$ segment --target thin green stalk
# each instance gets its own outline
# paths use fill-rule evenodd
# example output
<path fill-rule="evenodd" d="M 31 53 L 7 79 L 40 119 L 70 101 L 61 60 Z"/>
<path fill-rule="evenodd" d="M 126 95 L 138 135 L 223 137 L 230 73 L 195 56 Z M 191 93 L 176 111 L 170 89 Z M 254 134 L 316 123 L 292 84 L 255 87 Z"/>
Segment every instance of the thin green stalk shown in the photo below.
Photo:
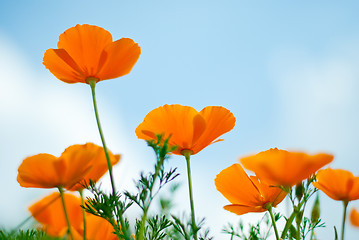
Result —
<path fill-rule="evenodd" d="M 70 237 L 71 240 L 73 240 L 74 239 L 71 231 L 71 226 L 68 215 L 66 208 L 65 201 L 63 193 L 63 189 L 60 185 L 58 188 L 58 189 L 60 193 L 61 198 L 64 212 L 65 217 L 68 229 L 67 232 Z"/>
<path fill-rule="evenodd" d="M 155 181 L 159 175 L 160 169 L 163 164 L 164 160 L 164 158 L 160 158 L 159 162 L 156 165 L 155 173 L 153 177 L 154 181 L 149 190 L 149 192 L 150 196 L 148 201 L 145 205 L 143 209 L 144 213 L 142 217 L 139 232 L 139 240 L 143 240 L 144 239 L 144 235 L 145 225 L 147 219 L 147 215 L 150 205 L 152 201 L 152 193 Z"/>
<path fill-rule="evenodd" d="M 195 221 L 195 217 L 194 206 L 192 188 L 191 172 L 190 165 L 190 161 L 191 151 L 189 150 L 183 150 L 181 153 L 185 156 L 187 167 L 188 184 L 189 188 L 190 203 L 191 211 L 192 228 L 194 235 L 194 239 L 197 240 L 197 229 Z"/>
<path fill-rule="evenodd" d="M 294 210 L 293 210 L 292 214 L 290 216 L 287 221 L 283 230 L 280 238 L 284 239 L 290 227 L 298 212 Z M 300 210 L 302 206 L 305 202 L 305 197 L 298 205 L 298 206 L 295 207 Z"/>
<path fill-rule="evenodd" d="M 109 155 L 107 147 L 105 141 L 100 121 L 97 107 L 97 103 L 95 93 L 95 88 L 97 80 L 96 78 L 89 78 L 85 81 L 87 81 L 91 88 L 93 101 L 94 108 L 97 124 L 104 150 L 106 158 L 109 171 L 110 178 L 113 192 L 113 195 L 117 194 L 116 193 L 113 176 L 112 170 L 112 166 Z"/>
<path fill-rule="evenodd" d="M 347 207 L 349 202 L 346 200 L 343 201 L 344 209 L 343 218 L 342 225 L 341 240 L 344 240 L 345 224 L 346 220 Z"/>
<path fill-rule="evenodd" d="M 301 236 L 300 227 L 300 223 L 298 222 L 296 223 L 297 225 L 296 240 L 300 240 Z"/>
<path fill-rule="evenodd" d="M 86 240 L 86 223 L 85 210 L 86 209 L 82 208 L 83 222 L 83 240 Z M 84 206 L 85 204 L 84 205 L 83 189 L 79 190 L 79 191 L 81 199 L 81 205 Z"/>
<path fill-rule="evenodd" d="M 269 212 L 272 223 L 273 228 L 275 233 L 276 239 L 277 240 L 281 239 L 279 238 L 279 234 L 277 228 L 275 220 L 272 209 L 272 205 L 270 203 L 267 207 L 268 212 Z"/>

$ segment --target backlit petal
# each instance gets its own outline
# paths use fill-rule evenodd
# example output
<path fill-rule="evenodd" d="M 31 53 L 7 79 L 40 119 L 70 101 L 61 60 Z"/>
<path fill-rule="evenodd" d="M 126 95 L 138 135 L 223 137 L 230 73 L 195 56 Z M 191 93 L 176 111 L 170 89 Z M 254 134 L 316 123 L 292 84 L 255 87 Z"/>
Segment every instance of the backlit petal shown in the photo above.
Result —
<path fill-rule="evenodd" d="M 91 170 L 92 166 L 92 161 L 96 154 L 95 152 L 91 151 L 91 144 L 85 144 L 83 145 L 73 145 L 67 148 L 62 154 L 59 159 L 65 163 L 66 163 L 67 169 L 65 173 L 64 172 L 62 178 L 64 183 L 63 187 L 67 188 L 71 188 L 75 184 L 82 180 L 87 173 Z"/>
<path fill-rule="evenodd" d="M 70 188 L 67 188 L 68 190 L 73 191 L 77 191 L 84 188 L 84 185 L 89 185 L 89 180 L 96 182 L 108 171 L 108 167 L 105 153 L 103 147 L 101 147 L 91 143 L 87 143 L 86 146 L 86 151 L 90 153 L 94 153 L 92 159 L 87 160 L 92 162 L 91 163 L 91 169 L 86 173 L 84 177 L 82 177 L 81 181 Z M 112 166 L 113 166 L 119 162 L 121 155 L 115 155 L 110 152 L 112 151 L 108 151 L 110 159 Z"/>
<path fill-rule="evenodd" d="M 99 79 L 110 79 L 119 77 L 128 74 L 131 70 L 137 61 L 140 55 L 141 51 L 140 47 L 132 39 L 126 38 L 121 39 L 109 44 L 102 53 L 99 67 L 98 72 L 96 75 Z"/>
<path fill-rule="evenodd" d="M 86 217 L 86 225 L 87 229 L 86 234 L 87 239 L 92 240 L 118 240 L 117 236 L 113 233 L 114 231 L 113 226 L 106 220 L 100 217 L 95 216 L 91 214 L 87 214 Z"/>
<path fill-rule="evenodd" d="M 228 205 L 224 206 L 224 209 L 233 213 L 238 214 L 236 215 L 241 215 L 252 212 L 264 212 L 267 210 L 261 206 L 249 206 L 237 204 L 230 204 L 232 205 Z"/>
<path fill-rule="evenodd" d="M 198 139 L 194 145 L 192 150 L 194 154 L 200 151 L 204 148 L 209 145 L 214 141 L 220 136 L 234 128 L 236 120 L 234 116 L 230 111 L 223 107 L 217 106 L 210 106 L 206 107 L 200 111 L 201 116 L 203 117 L 206 122 L 206 128 L 202 135 Z"/>
<path fill-rule="evenodd" d="M 271 149 L 248 157 L 241 158 L 241 162 L 245 168 L 254 172 L 261 180 L 266 182 L 271 185 L 275 185 L 292 186 L 304 180 L 314 174 L 318 169 L 331 162 L 334 156 L 327 154 L 318 154 L 313 156 L 299 152 L 291 152 L 283 150 Z"/>
<path fill-rule="evenodd" d="M 359 199 L 359 192 L 358 194 L 359 186 L 359 177 L 354 177 L 352 173 L 346 170 L 340 169 L 333 169 L 329 168 L 322 170 L 318 171 L 316 178 L 317 182 L 313 182 L 314 186 L 324 192 L 326 195 L 335 200 L 345 200 L 350 201 L 354 200 Z"/>
<path fill-rule="evenodd" d="M 35 219 L 40 223 L 41 223 L 48 234 L 55 237 L 63 237 L 67 230 L 67 225 L 61 200 L 59 193 L 55 192 L 37 202 L 29 207 L 29 210 Z M 82 215 L 81 200 L 75 196 L 70 194 L 65 193 L 64 198 L 70 222 L 73 227 L 80 227 L 82 224 Z"/>
<path fill-rule="evenodd" d="M 176 105 L 165 105 L 161 107 L 155 109 L 148 113 L 141 124 L 137 127 L 135 131 L 138 138 L 142 139 L 147 140 L 155 139 L 155 134 L 164 134 L 164 138 L 171 136 L 170 140 L 170 144 L 178 147 L 174 153 L 179 154 L 184 149 L 190 149 L 192 144 L 192 140 L 194 135 L 194 126 L 193 119 L 199 114 L 194 108 L 175 104 Z"/>
<path fill-rule="evenodd" d="M 350 221 L 353 226 L 358 227 L 359 227 L 359 213 L 354 207 L 350 213 Z"/>
<path fill-rule="evenodd" d="M 253 183 L 257 188 L 261 195 L 263 199 L 263 203 L 270 202 L 271 202 L 273 207 L 277 206 L 285 197 L 288 194 L 280 188 L 276 186 L 271 186 L 265 183 L 259 181 L 258 177 L 254 176 L 251 176 L 250 178 Z"/>
<path fill-rule="evenodd" d="M 57 45 L 59 49 L 65 49 L 66 51 L 77 64 L 80 68 L 83 73 L 88 77 L 95 77 L 98 70 L 101 55 L 103 51 L 108 44 L 112 43 L 112 36 L 109 32 L 104 29 L 100 27 L 86 24 L 81 25 L 77 25 L 74 27 L 67 29 L 64 33 L 59 36 L 59 41 Z"/>
<path fill-rule="evenodd" d="M 61 80 L 67 83 L 72 83 L 81 82 L 85 83 L 86 76 L 82 73 L 80 69 L 74 61 L 68 54 L 64 49 L 49 49 L 44 53 L 43 63 L 48 70 L 56 77 Z"/>
<path fill-rule="evenodd" d="M 240 164 L 233 164 L 233 165 L 223 170 L 216 176 L 215 180 L 215 184 L 218 191 L 233 204 L 238 204 L 250 206 L 254 206 L 258 205 L 258 203 L 262 202 L 262 198 L 258 190 L 247 175 L 243 169 Z"/>
<path fill-rule="evenodd" d="M 48 188 L 53 188 L 57 186 L 61 183 L 57 174 L 57 171 L 54 165 L 54 163 L 58 162 L 58 159 L 52 155 L 48 154 L 39 154 L 27 158 L 23 160 L 22 164 L 19 166 L 17 180 L 22 187 Z"/>

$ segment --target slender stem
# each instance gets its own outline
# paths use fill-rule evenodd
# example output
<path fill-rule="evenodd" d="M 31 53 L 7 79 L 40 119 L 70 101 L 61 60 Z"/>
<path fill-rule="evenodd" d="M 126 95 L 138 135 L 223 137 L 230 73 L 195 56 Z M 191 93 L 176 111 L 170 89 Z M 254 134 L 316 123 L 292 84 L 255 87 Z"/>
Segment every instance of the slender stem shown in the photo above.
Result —
<path fill-rule="evenodd" d="M 297 211 L 293 211 L 292 213 L 286 222 L 286 223 L 281 235 L 281 238 L 284 239 L 288 231 L 291 226 L 293 221 L 298 213 Z M 300 210 L 303 204 L 304 204 L 306 200 L 304 197 L 301 202 L 295 207 Z"/>
<path fill-rule="evenodd" d="M 63 188 L 60 186 L 59 185 L 58 189 L 60 193 L 61 198 L 64 212 L 65 217 L 68 229 L 68 235 L 69 235 L 71 240 L 73 240 L 74 239 L 71 231 L 71 226 L 68 215 L 66 208 L 64 196 L 63 192 Z"/>
<path fill-rule="evenodd" d="M 276 239 L 276 240 L 280 240 L 279 235 L 276 224 L 272 209 L 272 205 L 270 203 L 267 207 L 268 212 L 269 212 L 272 223 L 273 228 L 275 233 Z"/>
<path fill-rule="evenodd" d="M 86 223 L 85 210 L 86 209 L 82 208 L 83 222 L 83 240 L 86 240 Z M 79 191 L 81 199 L 81 205 L 84 206 L 84 200 L 83 193 L 83 189 L 79 190 Z"/>
<path fill-rule="evenodd" d="M 192 230 L 194 234 L 194 239 L 197 240 L 197 227 L 195 221 L 195 217 L 194 206 L 192 188 L 191 172 L 190 165 L 190 159 L 191 151 L 189 150 L 183 150 L 181 153 L 185 156 L 187 167 L 188 184 L 189 188 L 190 203 L 191 211 L 192 226 Z"/>
<path fill-rule="evenodd" d="M 145 224 L 147 219 L 147 214 L 151 203 L 153 198 L 152 195 L 153 188 L 155 184 L 155 182 L 159 175 L 161 167 L 163 166 L 164 158 L 160 157 L 159 160 L 156 165 L 155 169 L 155 173 L 153 176 L 153 183 L 150 187 L 149 192 L 149 198 L 147 202 L 144 206 L 143 209 L 144 213 L 142 217 L 139 232 L 139 240 L 140 240 L 144 239 L 145 235 L 144 237 Z"/>
<path fill-rule="evenodd" d="M 113 195 L 117 194 L 116 193 L 113 176 L 112 170 L 112 166 L 109 155 L 107 147 L 105 141 L 101 125 L 100 121 L 97 107 L 97 103 L 95 93 L 96 79 L 94 78 L 88 78 L 87 81 L 88 83 L 91 87 L 93 102 L 96 119 L 98 127 L 105 154 L 109 171 L 110 178 L 113 192 Z"/>
<path fill-rule="evenodd" d="M 344 209 L 343 218 L 342 225 L 341 240 L 344 240 L 344 236 L 345 226 L 346 219 L 347 207 L 349 202 L 346 200 L 343 201 Z"/>
<path fill-rule="evenodd" d="M 297 226 L 296 239 L 296 240 L 300 240 L 301 236 L 300 227 L 300 222 L 298 221 L 296 222 Z"/>

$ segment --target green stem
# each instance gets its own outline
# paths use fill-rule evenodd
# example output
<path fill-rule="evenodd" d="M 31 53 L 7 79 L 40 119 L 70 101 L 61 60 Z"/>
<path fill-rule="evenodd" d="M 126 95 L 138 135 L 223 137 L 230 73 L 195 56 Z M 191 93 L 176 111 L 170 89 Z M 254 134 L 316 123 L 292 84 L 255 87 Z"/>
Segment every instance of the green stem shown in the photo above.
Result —
<path fill-rule="evenodd" d="M 346 200 L 343 201 L 344 209 L 343 218 L 342 225 L 341 240 L 344 240 L 345 224 L 346 220 L 347 207 L 349 202 Z"/>
<path fill-rule="evenodd" d="M 147 215 L 150 205 L 152 201 L 152 193 L 154 185 L 156 180 L 159 175 L 160 169 L 162 167 L 164 160 L 164 158 L 160 158 L 157 164 L 156 165 L 155 173 L 153 176 L 153 183 L 150 188 L 149 191 L 149 197 L 148 202 L 144 205 L 143 209 L 144 213 L 142 217 L 139 232 L 139 240 L 143 240 L 145 236 L 144 237 L 145 224 L 147 219 Z"/>
<path fill-rule="evenodd" d="M 301 236 L 300 227 L 301 224 L 298 222 L 296 223 L 297 225 L 296 240 L 300 240 Z"/>
<path fill-rule="evenodd" d="M 82 208 L 83 222 L 83 240 L 86 240 L 86 223 L 85 210 L 86 209 Z M 81 205 L 84 206 L 84 200 L 83 193 L 83 189 L 79 190 L 79 191 L 81 199 Z"/>
<path fill-rule="evenodd" d="M 71 226 L 68 215 L 66 208 L 64 196 L 63 192 L 63 188 L 60 186 L 59 185 L 58 189 L 60 193 L 61 198 L 64 212 L 65 217 L 68 229 L 68 231 L 67 232 L 70 237 L 71 240 L 73 240 L 74 239 L 71 231 Z"/>
<path fill-rule="evenodd" d="M 279 238 L 279 234 L 277 228 L 275 220 L 272 209 L 272 205 L 270 203 L 267 208 L 268 211 L 270 215 L 272 223 L 273 228 L 275 233 L 276 239 L 277 240 L 281 239 Z"/>
<path fill-rule="evenodd" d="M 288 219 L 283 230 L 280 238 L 285 239 L 285 237 L 289 229 L 292 224 L 293 221 L 298 213 L 298 212 L 294 210 Z M 299 210 L 298 211 L 300 210 L 302 206 L 305 202 L 306 201 L 305 198 L 295 207 Z"/>
<path fill-rule="evenodd" d="M 187 167 L 188 184 L 189 188 L 190 203 L 191 211 L 192 229 L 192 230 L 194 234 L 194 239 L 197 240 L 197 227 L 195 221 L 195 217 L 194 206 L 192 188 L 191 172 L 190 165 L 190 157 L 192 152 L 189 150 L 183 150 L 181 153 L 185 156 Z"/>
<path fill-rule="evenodd" d="M 116 193 L 113 176 L 112 170 L 112 166 L 107 148 L 102 130 L 100 121 L 97 107 L 97 103 L 95 93 L 95 88 L 97 80 L 98 79 L 93 78 L 89 78 L 85 81 L 87 81 L 91 88 L 93 101 L 94 108 L 97 124 L 104 150 L 106 158 L 109 171 L 110 178 L 113 192 L 113 195 L 117 194 Z"/>

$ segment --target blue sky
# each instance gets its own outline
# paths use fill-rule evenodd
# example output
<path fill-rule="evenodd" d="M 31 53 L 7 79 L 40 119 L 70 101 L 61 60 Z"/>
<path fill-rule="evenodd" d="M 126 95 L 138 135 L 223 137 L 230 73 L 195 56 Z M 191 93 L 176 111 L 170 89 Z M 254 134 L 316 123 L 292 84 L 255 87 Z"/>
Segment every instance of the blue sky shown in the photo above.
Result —
<path fill-rule="evenodd" d="M 121 164 L 116 168 L 119 188 L 130 187 L 138 172 L 152 166 L 153 156 L 144 142 L 136 138 L 134 130 L 148 112 L 161 105 L 176 103 L 192 106 L 199 110 L 206 106 L 221 105 L 231 110 L 237 118 L 236 128 L 224 136 L 226 141 L 212 145 L 193 157 L 192 166 L 194 178 L 194 187 L 198 216 L 207 216 L 208 225 L 212 227 L 214 235 L 219 236 L 220 229 L 228 221 L 238 221 L 238 217 L 223 210 L 222 206 L 228 203 L 215 189 L 213 180 L 220 171 L 236 162 L 238 157 L 275 147 L 291 150 L 300 150 L 315 153 L 323 151 L 336 155 L 332 167 L 350 169 L 355 175 L 359 175 L 359 165 L 357 155 L 359 129 L 358 124 L 359 54 L 358 1 L 316 1 L 136 1 L 80 1 L 1 1 L 0 6 L 0 69 L 3 74 L 1 80 L 3 92 L 0 98 L 2 133 L 0 152 L 0 181 L 6 184 L 4 192 L 14 197 L 3 199 L 0 210 L 6 213 L 0 220 L 0 225 L 14 226 L 27 216 L 26 206 L 45 194 L 44 190 L 24 189 L 18 186 L 16 180 L 17 168 L 24 157 L 42 152 L 59 155 L 68 145 L 90 141 L 100 144 L 93 114 L 89 87 L 83 84 L 68 85 L 54 78 L 42 65 L 42 58 L 46 49 L 55 48 L 59 35 L 69 27 L 85 23 L 101 26 L 112 33 L 114 39 L 129 37 L 141 45 L 142 53 L 138 62 L 130 74 L 118 79 L 100 82 L 97 87 L 101 115 L 110 148 L 113 152 L 124 154 Z M 321 194 L 323 218 L 329 228 L 318 232 L 323 239 L 332 238 L 332 226 L 340 224 L 338 220 L 341 215 L 341 205 Z M 173 157 L 169 164 L 185 171 L 185 162 L 180 157 Z M 358 230 L 348 226 L 348 240 L 359 234 Z M 178 201 L 179 209 L 187 209 L 187 198 Z M 254 221 L 259 216 L 254 214 L 243 217 Z M 183 186 L 181 195 L 186 196 L 188 190 Z M 359 203 L 355 202 L 351 204 L 359 209 Z M 339 211 L 325 211 L 334 208 Z M 185 184 L 185 175 L 181 179 Z"/>

